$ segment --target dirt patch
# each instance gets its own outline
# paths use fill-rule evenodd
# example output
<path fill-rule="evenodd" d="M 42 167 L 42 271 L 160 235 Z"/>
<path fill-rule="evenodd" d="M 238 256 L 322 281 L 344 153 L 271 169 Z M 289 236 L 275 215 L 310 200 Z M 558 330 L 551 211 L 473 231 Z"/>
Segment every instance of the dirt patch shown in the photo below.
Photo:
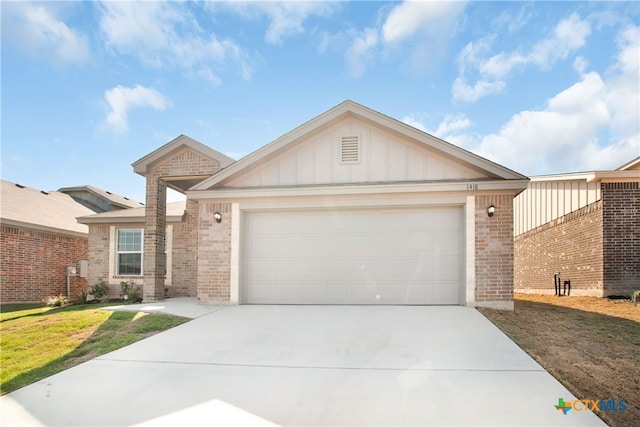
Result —
<path fill-rule="evenodd" d="M 482 313 L 565 386 L 579 399 L 626 401 L 626 411 L 595 411 L 610 426 L 640 426 L 640 305 L 636 305 L 627 300 L 614 300 L 586 297 L 564 297 L 516 294 L 514 312 L 479 308 Z"/>

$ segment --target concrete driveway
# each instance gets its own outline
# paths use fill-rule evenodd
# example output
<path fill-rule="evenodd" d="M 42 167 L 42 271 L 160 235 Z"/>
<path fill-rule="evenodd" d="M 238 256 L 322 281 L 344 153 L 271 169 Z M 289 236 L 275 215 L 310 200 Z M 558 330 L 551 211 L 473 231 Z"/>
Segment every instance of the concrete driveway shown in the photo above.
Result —
<path fill-rule="evenodd" d="M 131 425 L 368 425 L 605 425 L 594 414 L 584 411 L 569 411 L 566 415 L 554 408 L 560 397 L 569 402 L 576 398 L 472 307 L 436 306 L 224 306 L 176 328 L 98 358 L 2 397 L 2 425 L 63 425 L 68 426 Z"/>

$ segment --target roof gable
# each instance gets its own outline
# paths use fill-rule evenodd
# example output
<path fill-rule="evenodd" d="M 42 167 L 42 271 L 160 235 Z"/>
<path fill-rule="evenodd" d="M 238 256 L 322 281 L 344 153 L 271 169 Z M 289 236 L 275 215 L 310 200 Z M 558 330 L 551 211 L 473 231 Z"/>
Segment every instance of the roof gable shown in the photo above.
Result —
<path fill-rule="evenodd" d="M 195 191 L 226 187 L 244 187 L 387 182 L 433 181 L 468 179 L 527 179 L 522 175 L 396 120 L 351 101 L 345 101 L 254 152 L 190 189 Z M 342 137 L 358 137 L 360 154 L 357 162 L 343 162 L 341 156 Z"/>
<path fill-rule="evenodd" d="M 178 151 L 182 150 L 186 147 L 191 151 L 210 159 L 216 160 L 220 163 L 220 167 L 224 168 L 235 162 L 233 159 L 185 135 L 181 135 L 163 146 L 133 163 L 132 165 L 136 173 L 146 176 L 152 166 L 173 155 Z"/>

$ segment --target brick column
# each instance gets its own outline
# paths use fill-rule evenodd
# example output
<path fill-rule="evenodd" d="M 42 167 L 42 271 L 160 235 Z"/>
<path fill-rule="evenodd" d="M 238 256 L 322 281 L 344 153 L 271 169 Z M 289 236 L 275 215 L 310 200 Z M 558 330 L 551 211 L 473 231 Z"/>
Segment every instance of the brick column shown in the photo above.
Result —
<path fill-rule="evenodd" d="M 143 295 L 144 301 L 152 301 L 164 299 L 164 281 L 166 270 L 165 238 L 166 228 L 166 192 L 167 188 L 166 183 L 155 175 L 147 176 L 146 195 L 145 218 L 144 249 L 144 280 Z"/>

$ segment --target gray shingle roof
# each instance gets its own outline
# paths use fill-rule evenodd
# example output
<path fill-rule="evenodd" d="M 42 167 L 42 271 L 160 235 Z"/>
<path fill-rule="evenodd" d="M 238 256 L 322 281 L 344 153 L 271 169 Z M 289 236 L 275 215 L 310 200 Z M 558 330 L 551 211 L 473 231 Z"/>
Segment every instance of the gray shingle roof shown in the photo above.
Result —
<path fill-rule="evenodd" d="M 88 226 L 76 222 L 76 217 L 92 214 L 91 210 L 74 201 L 69 195 L 55 191 L 49 192 L 38 190 L 10 182 L 5 180 L 1 180 L 0 189 L 0 220 L 3 224 L 20 226 L 75 235 L 88 233 Z"/>

